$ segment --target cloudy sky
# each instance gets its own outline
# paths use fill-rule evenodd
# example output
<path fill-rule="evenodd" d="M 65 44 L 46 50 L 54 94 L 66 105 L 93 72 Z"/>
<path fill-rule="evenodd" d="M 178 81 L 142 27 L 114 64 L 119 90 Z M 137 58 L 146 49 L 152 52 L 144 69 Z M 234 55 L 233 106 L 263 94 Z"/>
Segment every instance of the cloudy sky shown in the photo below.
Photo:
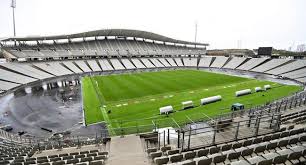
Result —
<path fill-rule="evenodd" d="M 108 28 L 114 28 L 135 29 L 149 31 L 157 33 L 177 39 L 194 41 L 195 27 L 195 21 L 198 25 L 198 41 L 211 44 L 210 49 L 223 48 L 256 48 L 260 46 L 272 46 L 276 48 L 288 49 L 289 46 L 295 46 L 299 44 L 306 43 L 306 0 L 17 0 L 16 17 L 16 26 L 17 36 L 30 36 L 45 35 L 64 34 Z M 0 0 L 0 37 L 8 37 L 13 35 L 12 12 L 10 6 L 11 0 Z"/>

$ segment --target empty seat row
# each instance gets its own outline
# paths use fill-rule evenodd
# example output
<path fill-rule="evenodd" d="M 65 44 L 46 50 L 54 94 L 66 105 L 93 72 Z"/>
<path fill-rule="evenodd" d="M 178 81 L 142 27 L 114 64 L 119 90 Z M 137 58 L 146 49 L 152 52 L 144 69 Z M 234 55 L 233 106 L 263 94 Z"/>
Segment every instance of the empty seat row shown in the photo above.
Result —
<path fill-rule="evenodd" d="M 229 164 L 232 162 L 234 164 L 244 163 L 249 164 L 261 164 L 260 162 L 264 163 L 269 162 L 270 164 L 275 163 L 286 162 L 286 161 L 298 163 L 304 162 L 306 159 L 302 156 L 305 156 L 306 152 L 306 147 L 305 142 L 306 138 L 306 134 L 304 134 L 303 144 L 298 142 L 300 141 L 296 141 L 296 143 L 280 143 L 275 145 L 275 147 L 270 148 L 266 147 L 271 143 L 264 142 L 260 144 L 255 148 L 251 146 L 247 147 L 242 147 L 212 154 L 209 154 L 208 150 L 204 151 L 205 150 L 199 151 L 191 151 L 180 154 L 159 157 L 154 159 L 155 164 L 164 164 L 170 161 L 175 164 L 194 165 L 208 165 L 212 163 L 216 164 L 220 163 Z M 295 137 L 292 137 L 293 140 Z"/>
<path fill-rule="evenodd" d="M 157 151 L 157 149 L 151 148 L 147 150 L 147 151 L 156 164 L 163 164 L 169 162 L 183 162 L 188 164 L 192 162 L 199 164 L 205 164 L 209 162 L 219 163 L 225 161 L 226 159 L 229 160 L 237 159 L 242 156 L 242 157 L 249 156 L 249 155 L 262 153 L 267 150 L 272 150 L 278 148 L 284 147 L 288 145 L 293 145 L 297 143 L 306 141 L 306 135 L 304 127 L 299 129 L 290 130 L 281 132 L 266 135 L 233 142 L 204 148 L 198 150 L 183 152 L 177 149 L 166 148 L 162 151 Z"/>

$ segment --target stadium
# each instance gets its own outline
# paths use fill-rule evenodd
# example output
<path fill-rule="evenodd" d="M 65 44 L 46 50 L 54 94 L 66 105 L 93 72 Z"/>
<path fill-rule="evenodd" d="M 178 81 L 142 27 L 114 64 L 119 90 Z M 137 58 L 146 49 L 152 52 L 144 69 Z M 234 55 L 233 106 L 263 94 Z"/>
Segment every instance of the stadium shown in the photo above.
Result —
<path fill-rule="evenodd" d="M 226 164 L 240 165 L 257 164 L 306 164 L 306 158 L 306 95 L 304 90 L 306 81 L 306 60 L 290 56 L 273 56 L 258 53 L 252 57 L 242 53 L 218 54 L 208 50 L 209 43 L 185 41 L 147 31 L 128 29 L 101 29 L 78 33 L 59 35 L 16 37 L 5 37 L 0 40 L 1 53 L 4 57 L 0 62 L 0 164 L 26 165 L 31 164 L 56 165 L 69 164 L 109 165 L 124 164 L 136 164 L 155 165 L 168 164 L 191 165 Z"/>

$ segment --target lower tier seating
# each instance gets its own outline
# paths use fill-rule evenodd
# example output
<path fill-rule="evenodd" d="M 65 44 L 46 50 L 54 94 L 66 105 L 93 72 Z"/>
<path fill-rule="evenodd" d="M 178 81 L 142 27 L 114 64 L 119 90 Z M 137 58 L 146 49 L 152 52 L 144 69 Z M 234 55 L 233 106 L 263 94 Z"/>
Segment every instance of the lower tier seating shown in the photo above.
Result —
<path fill-rule="evenodd" d="M 182 151 L 178 149 L 173 149 L 169 146 L 161 147 L 159 151 L 157 148 L 150 148 L 146 150 L 150 158 L 156 164 L 168 164 L 193 165 L 222 164 L 273 164 L 283 164 L 281 163 L 290 164 L 306 163 L 305 155 L 306 153 L 306 129 L 304 128 L 294 129 L 290 128 L 287 130 L 256 137 L 245 139 L 224 144 L 217 145 L 189 151 Z"/>

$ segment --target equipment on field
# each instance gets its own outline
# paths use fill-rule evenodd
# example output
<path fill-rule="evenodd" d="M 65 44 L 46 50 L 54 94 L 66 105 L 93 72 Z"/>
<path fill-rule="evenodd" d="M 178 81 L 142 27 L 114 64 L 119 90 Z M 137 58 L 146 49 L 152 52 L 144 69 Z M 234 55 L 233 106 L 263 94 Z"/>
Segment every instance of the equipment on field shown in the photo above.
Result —
<path fill-rule="evenodd" d="M 231 107 L 232 112 L 233 111 L 242 110 L 244 109 L 244 105 L 240 103 L 234 103 Z"/>
<path fill-rule="evenodd" d="M 262 88 L 260 87 L 255 87 L 255 92 L 261 92 L 262 90 Z"/>
<path fill-rule="evenodd" d="M 194 106 L 193 101 L 184 101 L 186 102 L 182 102 L 182 109 L 184 109 L 193 108 Z"/>
<path fill-rule="evenodd" d="M 201 105 L 203 105 L 215 102 L 220 101 L 221 101 L 222 97 L 220 95 L 216 95 L 218 96 L 215 96 L 204 98 L 200 100 Z"/>
<path fill-rule="evenodd" d="M 251 89 L 246 89 L 244 90 L 236 91 L 235 96 L 236 94 L 236 98 L 237 97 L 245 95 L 251 94 Z"/>
<path fill-rule="evenodd" d="M 264 85 L 264 89 L 266 90 L 271 89 L 271 86 L 269 85 Z"/>
<path fill-rule="evenodd" d="M 160 112 L 160 114 L 167 114 L 171 112 L 173 112 L 173 108 L 170 104 L 170 106 L 167 106 L 159 108 Z"/>

